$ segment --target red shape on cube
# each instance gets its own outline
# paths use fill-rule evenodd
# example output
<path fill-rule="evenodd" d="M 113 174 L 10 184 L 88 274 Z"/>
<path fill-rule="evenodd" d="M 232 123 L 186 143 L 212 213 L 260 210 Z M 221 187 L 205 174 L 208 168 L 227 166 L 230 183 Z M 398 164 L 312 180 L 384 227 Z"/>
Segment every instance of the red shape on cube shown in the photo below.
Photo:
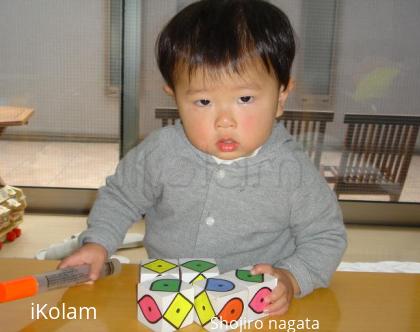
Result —
<path fill-rule="evenodd" d="M 158 322 L 162 317 L 162 315 L 158 306 L 154 299 L 149 295 L 144 295 L 138 302 L 141 311 L 146 319 L 149 323 L 154 324 Z"/>

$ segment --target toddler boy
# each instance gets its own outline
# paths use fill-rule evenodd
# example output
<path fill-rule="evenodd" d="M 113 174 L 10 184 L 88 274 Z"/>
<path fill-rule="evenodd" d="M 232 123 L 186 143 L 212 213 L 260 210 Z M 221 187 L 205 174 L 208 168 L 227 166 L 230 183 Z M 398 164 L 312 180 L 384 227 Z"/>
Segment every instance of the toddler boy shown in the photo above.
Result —
<path fill-rule="evenodd" d="M 326 287 L 341 258 L 346 246 L 346 235 L 336 198 L 305 154 L 276 119 L 281 116 L 291 87 L 290 72 L 295 52 L 293 30 L 287 17 L 281 10 L 267 2 L 258 0 L 203 0 L 190 5 L 176 15 L 161 32 L 156 44 L 157 63 L 166 83 L 164 89 L 176 102 L 182 122 L 153 132 L 120 162 L 115 173 L 100 190 L 88 221 L 88 229 L 79 236 L 81 248 L 61 263 L 61 267 L 80 264 L 91 264 L 91 278 L 95 280 L 105 259 L 117 249 L 129 227 L 144 215 L 146 224 L 144 244 L 150 257 L 172 258 L 187 257 L 215 257 L 222 272 L 253 264 L 255 273 L 270 273 L 278 278 L 278 285 L 266 301 L 270 303 L 267 309 L 272 314 L 282 314 L 286 312 L 293 296 L 304 296 L 319 287 Z"/>

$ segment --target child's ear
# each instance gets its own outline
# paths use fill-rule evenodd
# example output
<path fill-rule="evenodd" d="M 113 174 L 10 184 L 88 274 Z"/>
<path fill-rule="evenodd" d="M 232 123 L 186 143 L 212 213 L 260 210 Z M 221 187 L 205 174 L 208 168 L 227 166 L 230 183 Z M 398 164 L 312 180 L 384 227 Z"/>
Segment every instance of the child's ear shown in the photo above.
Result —
<path fill-rule="evenodd" d="M 283 84 L 280 88 L 279 93 L 278 106 L 277 110 L 276 117 L 280 117 L 283 114 L 286 101 L 289 94 L 294 88 L 295 86 L 295 80 L 291 79 L 290 78 L 287 88 L 284 88 Z"/>
<path fill-rule="evenodd" d="M 166 85 L 163 86 L 163 91 L 168 95 L 174 97 L 175 94 L 173 90 L 170 86 L 166 84 Z"/>

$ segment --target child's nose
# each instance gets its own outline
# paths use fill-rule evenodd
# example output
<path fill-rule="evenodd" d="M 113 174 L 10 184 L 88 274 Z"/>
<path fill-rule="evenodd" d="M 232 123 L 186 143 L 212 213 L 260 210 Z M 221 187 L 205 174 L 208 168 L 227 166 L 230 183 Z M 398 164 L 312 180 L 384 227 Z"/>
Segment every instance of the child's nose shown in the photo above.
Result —
<path fill-rule="evenodd" d="M 235 127 L 236 125 L 236 121 L 234 117 L 233 112 L 229 110 L 220 110 L 218 113 L 218 115 L 216 121 L 216 127 L 223 128 Z"/>

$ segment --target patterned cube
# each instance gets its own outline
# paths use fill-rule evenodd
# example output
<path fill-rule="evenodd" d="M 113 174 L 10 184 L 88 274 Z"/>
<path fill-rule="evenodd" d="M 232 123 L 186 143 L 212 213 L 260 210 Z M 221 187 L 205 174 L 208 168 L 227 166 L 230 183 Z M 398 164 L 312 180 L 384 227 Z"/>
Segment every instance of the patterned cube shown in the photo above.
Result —
<path fill-rule="evenodd" d="M 157 277 L 157 278 L 138 284 L 137 300 L 138 308 L 138 320 L 146 326 L 155 331 L 173 331 L 181 328 L 193 323 L 193 316 L 194 290 L 192 286 L 178 279 L 170 277 Z"/>
<path fill-rule="evenodd" d="M 194 306 L 196 314 L 194 318 L 195 322 L 208 330 L 217 331 L 225 331 L 230 329 L 233 324 L 239 324 L 245 320 L 245 306 L 248 302 L 248 292 L 247 288 L 239 284 L 235 284 L 232 278 L 218 277 L 195 282 L 193 285 L 195 291 Z"/>
<path fill-rule="evenodd" d="M 264 310 L 267 305 L 264 300 L 265 297 L 270 294 L 277 284 L 277 278 L 267 274 L 252 275 L 251 272 L 252 266 L 246 267 L 225 273 L 220 277 L 227 277 L 233 279 L 235 283 L 239 284 L 247 288 L 249 293 L 249 301 L 246 305 L 246 316 L 248 322 L 261 318 L 267 315 Z"/>
<path fill-rule="evenodd" d="M 204 258 L 206 259 L 188 259 L 182 258 L 184 259 L 179 259 L 179 264 L 181 277 L 183 281 L 193 284 L 195 282 L 200 280 L 204 280 L 211 277 L 215 277 L 219 275 L 219 271 L 216 263 L 214 259 Z"/>
<path fill-rule="evenodd" d="M 140 262 L 140 272 L 139 281 L 142 282 L 150 280 L 160 276 L 168 276 L 176 278 L 180 278 L 180 273 L 177 259 L 147 259 Z"/>

